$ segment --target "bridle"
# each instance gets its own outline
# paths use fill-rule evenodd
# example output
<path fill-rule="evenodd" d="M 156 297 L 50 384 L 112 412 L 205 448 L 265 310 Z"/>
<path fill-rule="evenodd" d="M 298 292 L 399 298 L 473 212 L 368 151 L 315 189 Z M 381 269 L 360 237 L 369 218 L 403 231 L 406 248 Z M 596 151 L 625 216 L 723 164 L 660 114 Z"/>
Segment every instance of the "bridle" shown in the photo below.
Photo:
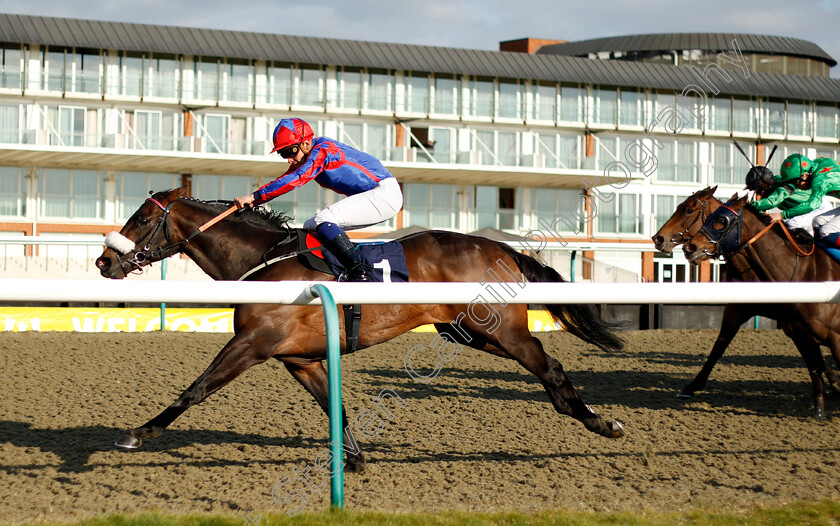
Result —
<path fill-rule="evenodd" d="M 183 251 L 193 238 L 237 209 L 233 206 L 201 226 L 181 241 L 173 242 L 171 236 L 169 224 L 169 217 L 172 207 L 176 201 L 170 202 L 167 206 L 163 206 L 160 202 L 151 196 L 145 200 L 154 204 L 162 211 L 161 215 L 148 231 L 140 239 L 135 242 L 135 246 L 145 243 L 141 250 L 133 249 L 125 254 L 115 250 L 118 262 L 122 269 L 126 263 L 132 268 L 125 272 L 126 275 L 137 272 L 141 275 L 145 264 L 162 260 L 170 256 Z M 152 250 L 151 243 L 161 230 L 168 245 Z"/>
<path fill-rule="evenodd" d="M 669 242 L 675 245 L 680 245 L 688 243 L 693 238 L 688 236 L 689 230 L 700 220 L 702 225 L 706 220 L 706 216 L 705 214 L 709 199 L 702 201 L 694 195 L 690 196 L 700 205 L 700 210 L 691 223 L 685 226 L 683 230 L 674 234 Z"/>

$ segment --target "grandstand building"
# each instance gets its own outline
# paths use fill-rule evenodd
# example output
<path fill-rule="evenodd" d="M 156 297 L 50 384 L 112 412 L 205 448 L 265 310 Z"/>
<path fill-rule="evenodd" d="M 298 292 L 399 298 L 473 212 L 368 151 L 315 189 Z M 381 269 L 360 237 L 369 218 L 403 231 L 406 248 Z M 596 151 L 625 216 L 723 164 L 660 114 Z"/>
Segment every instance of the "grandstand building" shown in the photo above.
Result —
<path fill-rule="evenodd" d="M 671 257 L 651 252 L 650 238 L 682 199 L 701 188 L 718 184 L 720 197 L 741 189 L 748 164 L 733 146 L 734 137 L 759 164 L 778 145 L 772 168 L 791 152 L 838 158 L 838 109 L 840 82 L 827 76 L 835 61 L 814 43 L 792 38 L 742 34 L 683 34 L 639 35 L 570 42 L 529 39 L 501 42 L 499 51 L 489 51 L 30 16 L 0 15 L 0 239 L 37 235 L 95 241 L 121 226 L 151 191 L 187 185 L 192 196 L 202 199 L 232 199 L 278 177 L 289 165 L 269 152 L 271 132 L 280 118 L 299 115 L 317 132 L 377 155 L 404 186 L 405 209 L 390 223 L 358 232 L 356 237 L 384 236 L 412 226 L 470 232 L 492 228 L 513 239 L 535 230 L 579 248 L 590 264 L 574 269 L 567 253 L 553 253 L 551 260 L 565 274 L 576 271 L 579 279 L 680 281 L 717 279 L 714 266 L 690 272 L 680 254 Z M 274 209 L 288 210 L 298 224 L 339 197 L 312 183 L 269 203 Z M 5 262 L 34 249 L 0 245 Z"/>

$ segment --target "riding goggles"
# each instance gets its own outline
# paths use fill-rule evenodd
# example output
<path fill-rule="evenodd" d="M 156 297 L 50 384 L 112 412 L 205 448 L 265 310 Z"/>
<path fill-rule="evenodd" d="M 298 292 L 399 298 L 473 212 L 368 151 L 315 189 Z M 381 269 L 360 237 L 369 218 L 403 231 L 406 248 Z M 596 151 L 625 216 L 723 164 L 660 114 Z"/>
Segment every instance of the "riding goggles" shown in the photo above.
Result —
<path fill-rule="evenodd" d="M 286 159 L 295 157 L 300 150 L 301 143 L 291 145 L 287 146 L 277 151 L 277 152 L 282 158 Z"/>

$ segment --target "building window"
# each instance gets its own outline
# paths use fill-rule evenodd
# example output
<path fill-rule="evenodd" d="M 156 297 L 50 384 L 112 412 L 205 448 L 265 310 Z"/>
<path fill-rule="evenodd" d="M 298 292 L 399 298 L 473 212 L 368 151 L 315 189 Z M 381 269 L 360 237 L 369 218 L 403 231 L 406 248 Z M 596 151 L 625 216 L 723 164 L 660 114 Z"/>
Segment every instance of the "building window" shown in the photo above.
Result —
<path fill-rule="evenodd" d="M 345 122 L 341 124 L 340 129 L 339 140 L 344 143 L 358 150 L 364 150 L 363 133 L 363 123 L 353 123 Z"/>
<path fill-rule="evenodd" d="M 729 132 L 731 128 L 732 102 L 730 98 L 714 98 L 710 99 L 709 108 L 711 112 L 708 123 L 709 130 Z"/>
<path fill-rule="evenodd" d="M 743 185 L 744 183 L 746 174 L 750 167 L 749 163 L 739 151 L 730 143 L 712 143 L 712 164 L 711 171 L 714 184 L 720 184 Z M 755 146 L 750 144 L 741 145 L 752 160 L 755 158 Z"/>
<path fill-rule="evenodd" d="M 488 118 L 493 116 L 494 112 L 494 99 L 495 89 L 493 80 L 484 78 L 474 78 L 471 82 L 471 108 L 470 115 L 476 117 L 483 117 Z"/>
<path fill-rule="evenodd" d="M 368 77 L 367 102 L 366 109 L 381 111 L 391 111 L 393 108 L 392 99 L 394 79 L 392 74 L 385 72 L 369 72 Z"/>
<path fill-rule="evenodd" d="M 319 211 L 324 208 L 324 193 L 323 188 L 311 181 L 309 183 L 299 187 L 292 191 L 277 197 L 271 201 L 263 205 L 268 207 L 269 209 L 283 213 L 292 218 L 291 223 L 298 226 L 302 225 L 305 221 L 312 217 Z"/>
<path fill-rule="evenodd" d="M 617 105 L 617 92 L 613 89 L 606 89 L 599 87 L 594 88 L 595 104 L 595 109 L 593 117 L 593 122 L 598 124 L 615 125 L 616 121 Z"/>
<path fill-rule="evenodd" d="M 556 85 L 552 84 L 535 83 L 533 87 L 533 100 L 534 98 L 532 118 L 535 120 L 554 122 L 557 117 L 557 89 Z"/>
<path fill-rule="evenodd" d="M 65 73 L 67 76 L 66 90 L 71 92 L 90 93 L 101 93 L 101 71 L 102 59 L 99 53 L 85 53 L 77 52 L 67 57 L 72 56 L 72 61 L 68 65 L 70 70 Z"/>
<path fill-rule="evenodd" d="M 596 136 L 597 150 L 597 170 L 605 170 L 611 163 L 620 162 L 622 158 L 621 153 L 621 140 L 617 137 L 605 137 L 601 138 Z"/>
<path fill-rule="evenodd" d="M 763 117 L 761 121 L 762 127 L 762 133 L 771 134 L 784 135 L 784 130 L 785 108 L 784 102 L 764 101 L 763 106 L 764 108 Z"/>
<path fill-rule="evenodd" d="M 204 151 L 208 153 L 229 153 L 229 141 L 230 119 L 230 115 L 220 115 L 206 114 L 204 117 L 204 126 L 205 138 Z"/>
<path fill-rule="evenodd" d="M 275 64 L 269 68 L 268 91 L 268 103 L 277 105 L 288 106 L 291 104 L 292 85 L 292 71 L 291 67 Z"/>
<path fill-rule="evenodd" d="M 582 158 L 580 144 L 580 136 L 574 135 L 575 136 L 560 135 L 560 145 L 559 160 L 569 169 L 580 169 L 582 165 Z"/>
<path fill-rule="evenodd" d="M 361 109 L 362 89 L 362 71 L 343 68 L 336 72 L 336 78 L 338 90 L 336 104 L 338 108 L 353 110 L 357 111 Z"/>
<path fill-rule="evenodd" d="M 57 109 L 53 108 L 49 108 L 47 113 L 52 123 L 57 123 L 56 130 L 59 135 L 50 135 L 51 139 L 50 144 L 64 146 L 83 146 L 85 139 L 85 121 L 86 109 L 82 107 L 74 107 L 62 106 Z"/>
<path fill-rule="evenodd" d="M 444 184 L 429 184 L 409 183 L 404 185 L 406 221 L 408 225 L 429 228 L 453 229 L 457 227 L 457 214 L 458 208 L 457 204 L 458 192 L 456 186 Z"/>
<path fill-rule="evenodd" d="M 175 174 L 155 173 L 122 172 L 117 174 L 117 217 L 124 222 L 133 215 L 135 211 L 139 209 L 152 192 L 166 191 L 180 186 L 179 176 Z"/>
<path fill-rule="evenodd" d="M 177 58 L 155 57 L 150 60 L 150 73 L 147 77 L 147 85 L 144 91 L 144 95 L 165 98 L 180 98 L 180 62 Z M 215 86 L 218 81 L 218 65 L 214 62 L 206 65 L 206 69 L 200 71 L 201 75 L 207 75 L 205 82 L 207 83 L 200 88 L 208 91 L 207 96 L 216 101 L 216 91 Z M 211 83 L 214 87 L 210 87 Z"/>
<path fill-rule="evenodd" d="M 21 128 L 20 117 L 20 105 L 0 105 L 0 143 L 9 143 L 13 144 L 20 143 L 20 132 Z"/>
<path fill-rule="evenodd" d="M 754 101 L 747 99 L 734 99 L 732 108 L 732 128 L 733 132 L 751 133 L 755 131 L 754 120 Z"/>
<path fill-rule="evenodd" d="M 391 160 L 392 152 L 390 135 L 391 125 L 367 124 L 367 132 L 366 151 L 378 159 L 385 161 Z"/>
<path fill-rule="evenodd" d="M 565 86 L 560 88 L 560 120 L 567 122 L 582 122 L 582 115 L 581 92 L 580 88 L 576 87 L 567 87 Z"/>
<path fill-rule="evenodd" d="M 457 82 L 454 75 L 436 75 L 434 81 L 435 90 L 434 97 L 434 109 L 433 113 L 443 115 L 453 115 L 457 114 Z"/>
<path fill-rule="evenodd" d="M 48 91 L 53 91 L 64 92 L 65 61 L 65 51 L 46 51 L 42 54 L 41 67 L 42 74 L 41 89 Z"/>
<path fill-rule="evenodd" d="M 194 99 L 201 100 L 214 101 L 218 100 L 219 84 L 219 63 L 217 59 L 204 57 L 206 58 L 196 58 L 194 69 L 195 73 L 194 88 Z"/>
<path fill-rule="evenodd" d="M 21 72 L 22 54 L 20 48 L 0 48 L 0 88 L 17 89 L 21 88 Z"/>
<path fill-rule="evenodd" d="M 0 167 L 0 216 L 13 217 L 24 217 L 26 213 L 25 169 L 14 167 Z"/>
<path fill-rule="evenodd" d="M 104 206 L 104 179 L 103 174 L 95 171 L 56 169 L 45 169 L 42 173 L 39 186 L 40 200 L 40 213 L 41 217 L 82 219 L 102 219 Z"/>
<path fill-rule="evenodd" d="M 134 148 L 156 150 L 160 149 L 161 135 L 162 128 L 161 125 L 161 111 L 135 111 L 134 115 L 135 119 L 134 124 Z"/>
<path fill-rule="evenodd" d="M 500 80 L 498 84 L 499 96 L 498 117 L 503 118 L 518 119 L 522 119 L 522 100 L 523 98 L 522 87 L 517 80 Z"/>
<path fill-rule="evenodd" d="M 429 78 L 428 74 L 415 72 L 411 72 L 406 74 L 405 86 L 406 90 L 406 104 L 405 111 L 412 113 L 428 113 L 429 109 Z"/>
<path fill-rule="evenodd" d="M 253 72 L 252 67 L 249 63 L 228 62 L 224 65 L 225 75 L 222 95 L 221 99 L 226 101 L 251 103 L 252 97 L 251 81 Z"/>
<path fill-rule="evenodd" d="M 496 154 L 495 137 L 495 132 L 488 130 L 476 130 L 474 133 L 474 137 L 475 145 L 473 150 L 479 152 L 479 164 L 484 165 L 498 165 L 500 162 Z"/>
<path fill-rule="evenodd" d="M 837 112 L 837 108 L 833 106 L 818 104 L 815 107 L 815 135 L 819 137 L 830 138 L 837 138 L 837 124 L 836 120 Z"/>
<path fill-rule="evenodd" d="M 599 201 L 597 211 L 597 228 L 600 233 L 627 234 L 637 234 L 641 233 L 642 216 L 639 209 L 639 202 L 640 196 L 636 194 L 615 194 L 605 193 L 606 200 Z"/>
<path fill-rule="evenodd" d="M 534 150 L 537 158 L 534 161 L 533 166 L 539 168 L 543 167 L 555 169 L 559 167 L 560 163 L 558 153 L 558 144 L 559 136 L 556 134 L 534 134 L 535 145 Z"/>
<path fill-rule="evenodd" d="M 296 71 L 298 78 L 298 89 L 295 97 L 297 105 L 323 108 L 325 101 L 325 72 L 321 66 L 303 66 Z"/>
<path fill-rule="evenodd" d="M 192 179 L 192 192 L 194 197 L 204 200 L 231 200 L 237 197 L 248 194 L 254 191 L 253 179 L 249 177 L 232 175 L 194 175 Z"/>
<path fill-rule="evenodd" d="M 519 166 L 518 134 L 515 132 L 498 132 L 498 145 L 497 154 L 502 165 L 509 166 Z"/>
<path fill-rule="evenodd" d="M 476 186 L 474 194 L 475 229 L 492 228 L 510 230 L 515 230 L 519 228 L 515 188 L 502 188 L 491 186 Z"/>
<path fill-rule="evenodd" d="M 622 89 L 620 93 L 620 124 L 627 125 L 642 125 L 642 108 L 643 98 L 638 90 Z"/>
<path fill-rule="evenodd" d="M 664 149 L 660 150 L 659 164 L 656 173 L 656 180 L 662 182 L 697 182 L 699 179 L 699 165 L 697 147 L 697 143 L 690 141 L 669 141 L 663 140 Z"/>
<path fill-rule="evenodd" d="M 584 216 L 582 208 L 583 199 L 579 190 L 569 190 L 545 188 L 532 188 L 531 193 L 531 208 L 529 212 L 532 216 L 531 228 L 536 230 L 540 228 L 541 224 L 538 220 L 542 219 L 545 224 L 554 225 L 556 230 L 560 232 L 573 232 L 575 228 L 582 231 L 584 227 L 583 220 Z"/>
<path fill-rule="evenodd" d="M 803 103 L 798 103 L 788 102 L 787 111 L 787 118 L 788 136 L 809 136 L 810 129 L 809 126 L 809 110 L 807 105 Z"/>
<path fill-rule="evenodd" d="M 118 86 L 113 93 L 122 94 L 128 96 L 133 96 L 138 97 L 143 95 L 144 73 L 144 57 L 128 55 L 120 58 L 120 65 L 121 75 L 118 75 L 118 79 L 113 79 L 114 84 Z M 120 81 L 123 85 L 119 86 Z"/>
<path fill-rule="evenodd" d="M 684 201 L 689 196 L 656 195 L 654 198 L 654 204 L 653 208 L 654 212 L 654 223 L 652 227 L 653 231 L 656 231 L 669 220 L 676 210 L 677 206 Z"/>

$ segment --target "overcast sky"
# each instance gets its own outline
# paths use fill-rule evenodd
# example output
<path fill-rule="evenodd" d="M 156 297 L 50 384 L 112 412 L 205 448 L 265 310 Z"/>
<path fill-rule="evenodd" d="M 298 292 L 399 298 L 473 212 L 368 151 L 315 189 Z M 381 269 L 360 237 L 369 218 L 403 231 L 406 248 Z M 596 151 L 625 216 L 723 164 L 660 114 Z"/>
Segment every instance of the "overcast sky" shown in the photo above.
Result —
<path fill-rule="evenodd" d="M 840 1 L 836 0 L 742 0 L 698 0 L 685 2 L 652 0 L 621 1 L 503 0 L 425 0 L 421 2 L 393 0 L 238 1 L 234 0 L 204 0 L 200 2 L 175 0 L 86 0 L 71 2 L 64 0 L 0 0 L 0 13 L 52 16 L 312 36 L 360 40 L 496 50 L 500 41 L 527 37 L 566 40 L 577 40 L 628 34 L 681 32 L 718 32 L 757 33 L 802 38 L 813 42 L 840 61 Z M 840 77 L 840 65 L 831 69 L 833 77 Z"/>

